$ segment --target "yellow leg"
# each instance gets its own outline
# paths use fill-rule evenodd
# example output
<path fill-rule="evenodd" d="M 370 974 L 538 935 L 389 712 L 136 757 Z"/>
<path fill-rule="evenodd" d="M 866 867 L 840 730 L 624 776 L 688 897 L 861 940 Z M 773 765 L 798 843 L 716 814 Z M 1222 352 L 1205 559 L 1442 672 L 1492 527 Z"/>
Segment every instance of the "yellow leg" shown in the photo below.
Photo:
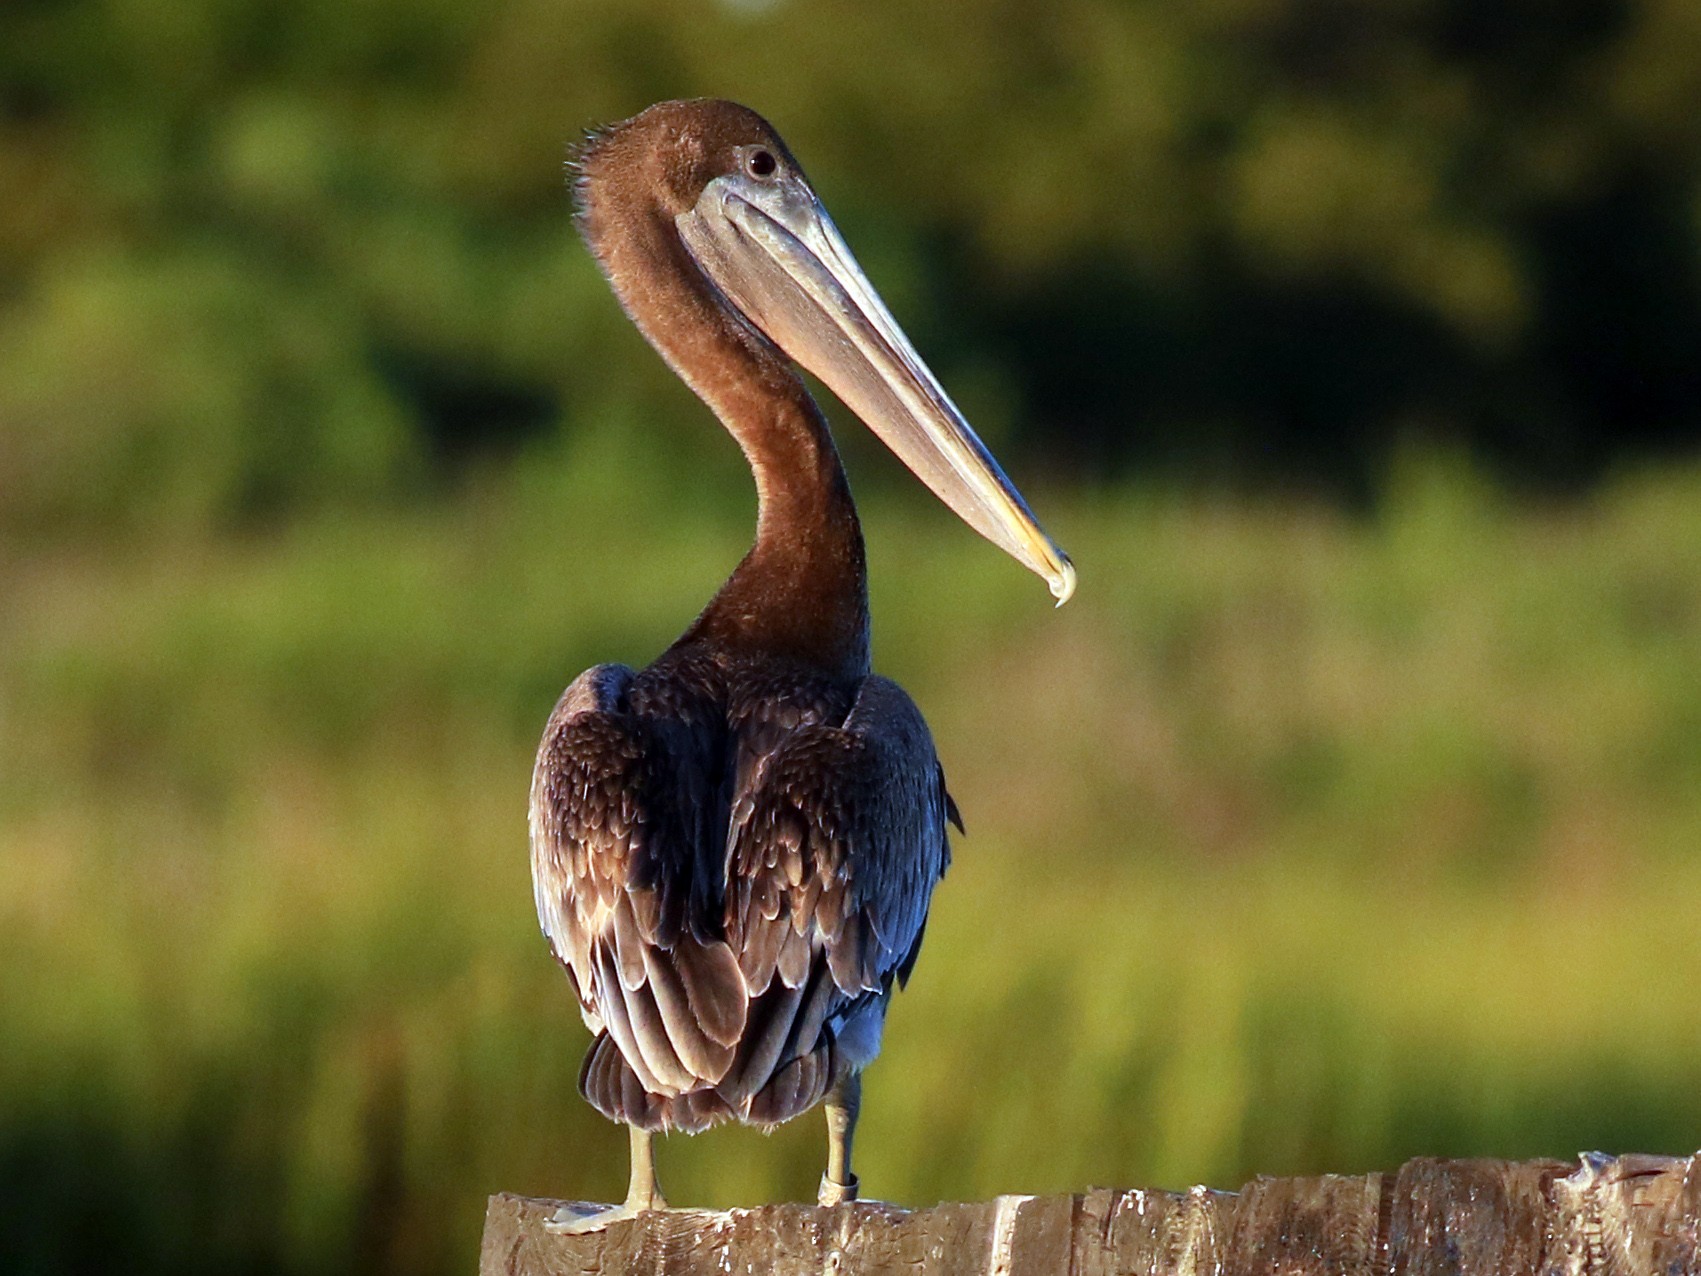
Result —
<path fill-rule="evenodd" d="M 571 1204 L 562 1206 L 554 1218 L 545 1224 L 547 1230 L 560 1234 L 576 1234 L 600 1231 L 617 1222 L 632 1218 L 646 1211 L 667 1209 L 667 1204 L 661 1193 L 656 1175 L 652 1133 L 630 1125 L 630 1172 L 629 1189 L 625 1203 L 620 1206 L 582 1211 Z"/>
<path fill-rule="evenodd" d="M 818 1193 L 819 1204 L 826 1207 L 858 1199 L 859 1180 L 851 1168 L 852 1144 L 860 1107 L 860 1075 L 854 1072 L 849 1074 L 828 1093 L 824 1105 L 828 1129 L 828 1162 Z"/>
<path fill-rule="evenodd" d="M 624 1208 L 635 1214 L 646 1210 L 667 1208 L 667 1204 L 661 1193 L 655 1169 L 652 1133 L 629 1125 L 630 1147 L 630 1175 L 629 1190 Z"/>

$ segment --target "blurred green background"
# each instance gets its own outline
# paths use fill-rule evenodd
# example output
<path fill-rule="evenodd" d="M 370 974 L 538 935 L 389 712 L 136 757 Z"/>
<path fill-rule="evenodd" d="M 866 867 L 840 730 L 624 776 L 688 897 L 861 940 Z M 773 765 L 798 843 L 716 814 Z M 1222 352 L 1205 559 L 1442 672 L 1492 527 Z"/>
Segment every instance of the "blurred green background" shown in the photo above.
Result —
<path fill-rule="evenodd" d="M 1683 1153 L 1701 1143 L 1701 65 L 1701 8 L 1686 0 L 1069 0 L 1054 5 L 516 0 L 9 0 L 0 12 L 0 1267 L 9 1272 L 469 1272 L 487 1192 L 615 1198 L 625 1185 L 624 1138 L 575 1095 L 584 1030 L 532 919 L 523 818 L 535 736 L 562 685 L 596 660 L 646 661 L 675 636 L 748 544 L 754 500 L 736 451 L 630 329 L 571 232 L 560 162 L 579 131 L 672 95 L 737 96 L 781 126 L 893 310 L 1082 568 L 1078 599 L 1053 613 L 1041 585 L 974 538 L 835 411 L 871 538 L 877 662 L 925 707 L 969 826 L 867 1092 L 860 1165 L 870 1193 L 901 1202 L 1389 1167 L 1412 1155 L 1566 1156 L 1584 1147 Z M 766 1138 L 738 1129 L 663 1145 L 662 1182 L 677 1204 L 809 1198 L 824 1137 L 813 1116 Z"/>

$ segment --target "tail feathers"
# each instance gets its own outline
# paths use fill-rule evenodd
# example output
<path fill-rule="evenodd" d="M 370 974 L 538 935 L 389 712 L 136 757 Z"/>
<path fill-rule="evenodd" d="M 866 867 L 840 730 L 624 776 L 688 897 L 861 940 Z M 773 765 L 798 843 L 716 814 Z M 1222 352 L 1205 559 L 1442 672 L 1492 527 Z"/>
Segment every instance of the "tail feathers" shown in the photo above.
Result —
<path fill-rule="evenodd" d="M 586 1054 L 580 1070 L 579 1087 L 582 1094 L 597 1110 L 610 1119 L 651 1131 L 663 1129 L 666 1100 L 651 1094 L 640 1080 L 607 1030 L 599 1034 Z"/>
<path fill-rule="evenodd" d="M 599 1034 L 588 1051 L 580 1070 L 579 1089 L 589 1103 L 607 1118 L 652 1132 L 679 1131 L 694 1134 L 735 1115 L 713 1090 L 694 1090 L 671 1096 L 660 1096 L 647 1090 L 613 1038 L 606 1031 Z"/>
<path fill-rule="evenodd" d="M 669 1097 L 656 1095 L 647 1090 L 608 1032 L 599 1033 L 585 1057 L 578 1082 L 581 1093 L 604 1117 L 648 1131 L 697 1133 L 730 1118 L 758 1126 L 774 1126 L 803 1113 L 821 1101 L 834 1078 L 837 1062 L 831 1039 L 780 1067 L 760 1090 L 740 1103 L 731 1103 L 714 1089 L 697 1089 Z"/>
<path fill-rule="evenodd" d="M 791 1119 L 810 1109 L 822 1100 L 833 1079 L 836 1064 L 831 1041 L 824 1041 L 819 1047 L 792 1060 L 776 1072 L 771 1080 L 750 1101 L 741 1119 L 752 1125 L 772 1126 Z"/>

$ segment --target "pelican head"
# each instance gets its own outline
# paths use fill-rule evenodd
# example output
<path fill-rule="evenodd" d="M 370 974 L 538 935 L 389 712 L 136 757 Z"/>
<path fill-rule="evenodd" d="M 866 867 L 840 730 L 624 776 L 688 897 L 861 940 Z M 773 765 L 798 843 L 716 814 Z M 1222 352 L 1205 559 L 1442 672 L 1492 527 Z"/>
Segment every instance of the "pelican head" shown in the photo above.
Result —
<path fill-rule="evenodd" d="M 792 154 L 769 124 L 756 113 L 731 103 L 705 100 L 662 103 L 592 139 L 582 156 L 581 209 L 591 239 L 599 212 L 590 180 L 601 165 L 617 154 L 625 172 L 640 173 L 657 229 L 672 228 L 673 244 L 708 283 L 719 302 L 746 327 L 752 339 L 770 344 L 816 376 L 970 527 L 1044 579 L 1060 605 L 1075 589 L 1075 572 L 1070 560 L 1041 528 L 1024 499 L 921 359 L 868 280 Z"/>

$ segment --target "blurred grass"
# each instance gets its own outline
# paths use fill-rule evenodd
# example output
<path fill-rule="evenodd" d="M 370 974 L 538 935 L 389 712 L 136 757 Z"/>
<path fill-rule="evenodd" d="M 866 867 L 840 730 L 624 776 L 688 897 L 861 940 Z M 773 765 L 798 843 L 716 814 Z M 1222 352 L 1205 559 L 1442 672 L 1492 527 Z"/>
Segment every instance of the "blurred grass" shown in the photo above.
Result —
<path fill-rule="evenodd" d="M 970 830 L 935 906 L 926 951 L 868 1083 L 860 1166 L 870 1192 L 905 1203 L 1102 1184 L 1236 1184 L 1253 1174 L 1369 1170 L 1418 1154 L 1565 1155 L 1584 1147 L 1682 1152 L 1701 1134 L 1701 471 L 1632 475 L 1576 506 L 1514 504 L 1444 457 L 1408 457 L 1374 521 L 1290 501 L 1239 502 L 1132 488 L 1034 494 L 1083 571 L 1078 600 L 1053 614 L 1042 589 L 913 491 L 879 493 L 865 508 L 875 583 L 876 659 L 927 711 Z M 309 515 L 232 538 L 16 542 L 0 550 L 0 1105 L 0 1229 L 12 1270 L 213 1271 L 465 1271 L 487 1191 L 615 1197 L 624 1183 L 624 1137 L 583 1106 L 573 1085 L 584 1033 L 531 917 L 523 812 L 534 739 L 559 688 L 595 660 L 645 661 L 671 640 L 746 546 L 749 516 L 688 465 L 659 468 L 617 428 L 485 473 L 432 507 Z M 740 1129 L 665 1144 L 662 1181 L 678 1204 L 807 1197 L 819 1172 L 822 1132 L 811 1118 L 767 1138 Z"/>

